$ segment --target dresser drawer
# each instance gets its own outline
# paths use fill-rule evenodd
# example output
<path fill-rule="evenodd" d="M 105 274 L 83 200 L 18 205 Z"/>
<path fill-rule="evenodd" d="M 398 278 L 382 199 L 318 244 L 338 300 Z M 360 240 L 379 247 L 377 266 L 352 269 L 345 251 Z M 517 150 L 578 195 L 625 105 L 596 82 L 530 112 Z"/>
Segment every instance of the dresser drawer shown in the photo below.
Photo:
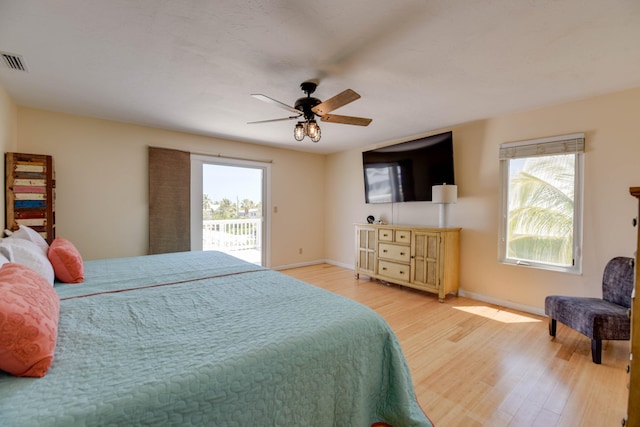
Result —
<path fill-rule="evenodd" d="M 409 245 L 411 241 L 411 230 L 397 230 L 382 228 L 378 230 L 378 241 L 387 242 L 401 243 Z"/>
<path fill-rule="evenodd" d="M 378 275 L 383 276 L 387 278 L 391 281 L 397 280 L 403 282 L 408 282 L 410 277 L 410 266 L 405 264 L 401 264 L 383 260 L 379 260 L 378 265 Z"/>
<path fill-rule="evenodd" d="M 399 243 L 403 243 L 409 245 L 411 241 L 411 231 L 409 230 L 395 230 L 394 238 L 394 242 Z"/>
<path fill-rule="evenodd" d="M 378 230 L 378 241 L 389 242 L 393 242 L 394 240 L 394 230 L 382 228 Z"/>
<path fill-rule="evenodd" d="M 392 260 L 397 261 L 409 263 L 410 261 L 410 246 L 399 245 L 395 244 L 385 243 L 379 243 L 378 248 L 378 257 Z"/>

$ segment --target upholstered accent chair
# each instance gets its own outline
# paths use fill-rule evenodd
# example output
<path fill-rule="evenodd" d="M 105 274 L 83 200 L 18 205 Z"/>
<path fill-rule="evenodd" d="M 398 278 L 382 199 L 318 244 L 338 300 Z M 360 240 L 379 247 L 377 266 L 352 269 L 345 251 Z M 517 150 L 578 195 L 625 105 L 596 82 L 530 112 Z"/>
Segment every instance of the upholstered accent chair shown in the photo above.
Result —
<path fill-rule="evenodd" d="M 617 257 L 610 260 L 605 267 L 603 275 L 602 288 L 603 295 L 602 299 L 598 298 L 562 296 L 557 295 L 547 296 L 545 300 L 545 314 L 549 316 L 549 332 L 552 337 L 556 336 L 556 322 L 558 321 L 590 338 L 591 342 L 592 359 L 594 363 L 601 364 L 602 340 L 630 340 L 630 318 L 628 312 L 631 306 L 631 297 L 634 284 L 634 259 L 625 257 Z"/>

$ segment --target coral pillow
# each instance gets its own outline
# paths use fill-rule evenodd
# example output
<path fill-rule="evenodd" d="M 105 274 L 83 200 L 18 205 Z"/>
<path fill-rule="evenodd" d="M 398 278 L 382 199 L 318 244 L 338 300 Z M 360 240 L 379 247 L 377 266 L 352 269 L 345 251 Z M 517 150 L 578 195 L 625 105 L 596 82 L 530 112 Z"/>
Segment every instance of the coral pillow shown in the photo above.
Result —
<path fill-rule="evenodd" d="M 69 241 L 63 238 L 56 237 L 49 247 L 48 256 L 49 260 L 52 264 L 55 275 L 60 281 L 67 283 L 81 283 L 84 279 L 84 269 L 82 257 L 74 245 Z"/>
<path fill-rule="evenodd" d="M 0 269 L 0 369 L 16 376 L 43 377 L 52 364 L 56 342 L 59 314 L 59 299 L 55 290 L 42 276 L 25 266 L 14 263 L 6 263 Z"/>

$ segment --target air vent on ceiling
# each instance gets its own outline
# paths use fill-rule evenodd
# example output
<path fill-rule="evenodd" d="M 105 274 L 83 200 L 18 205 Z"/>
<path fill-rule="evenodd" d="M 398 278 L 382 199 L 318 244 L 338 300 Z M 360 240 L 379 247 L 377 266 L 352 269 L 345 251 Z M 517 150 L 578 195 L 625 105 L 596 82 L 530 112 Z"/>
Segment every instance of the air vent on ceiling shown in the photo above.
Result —
<path fill-rule="evenodd" d="M 22 56 L 10 53 L 4 52 L 0 52 L 2 59 L 2 63 L 7 67 L 14 70 L 27 72 L 27 68 L 24 60 Z"/>

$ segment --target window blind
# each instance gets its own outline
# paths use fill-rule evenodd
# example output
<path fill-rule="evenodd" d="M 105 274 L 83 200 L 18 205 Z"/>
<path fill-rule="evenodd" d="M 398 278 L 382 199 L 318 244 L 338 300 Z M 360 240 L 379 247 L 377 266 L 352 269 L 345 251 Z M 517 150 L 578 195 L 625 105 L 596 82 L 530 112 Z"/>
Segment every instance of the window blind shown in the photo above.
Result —
<path fill-rule="evenodd" d="M 190 239 L 190 153 L 177 150 L 149 147 L 149 254 L 187 251 L 191 250 Z"/>
<path fill-rule="evenodd" d="M 584 133 L 565 135 L 539 139 L 524 141 L 504 143 L 500 145 L 499 152 L 500 160 L 562 154 L 579 153 L 583 153 L 585 148 Z"/>

